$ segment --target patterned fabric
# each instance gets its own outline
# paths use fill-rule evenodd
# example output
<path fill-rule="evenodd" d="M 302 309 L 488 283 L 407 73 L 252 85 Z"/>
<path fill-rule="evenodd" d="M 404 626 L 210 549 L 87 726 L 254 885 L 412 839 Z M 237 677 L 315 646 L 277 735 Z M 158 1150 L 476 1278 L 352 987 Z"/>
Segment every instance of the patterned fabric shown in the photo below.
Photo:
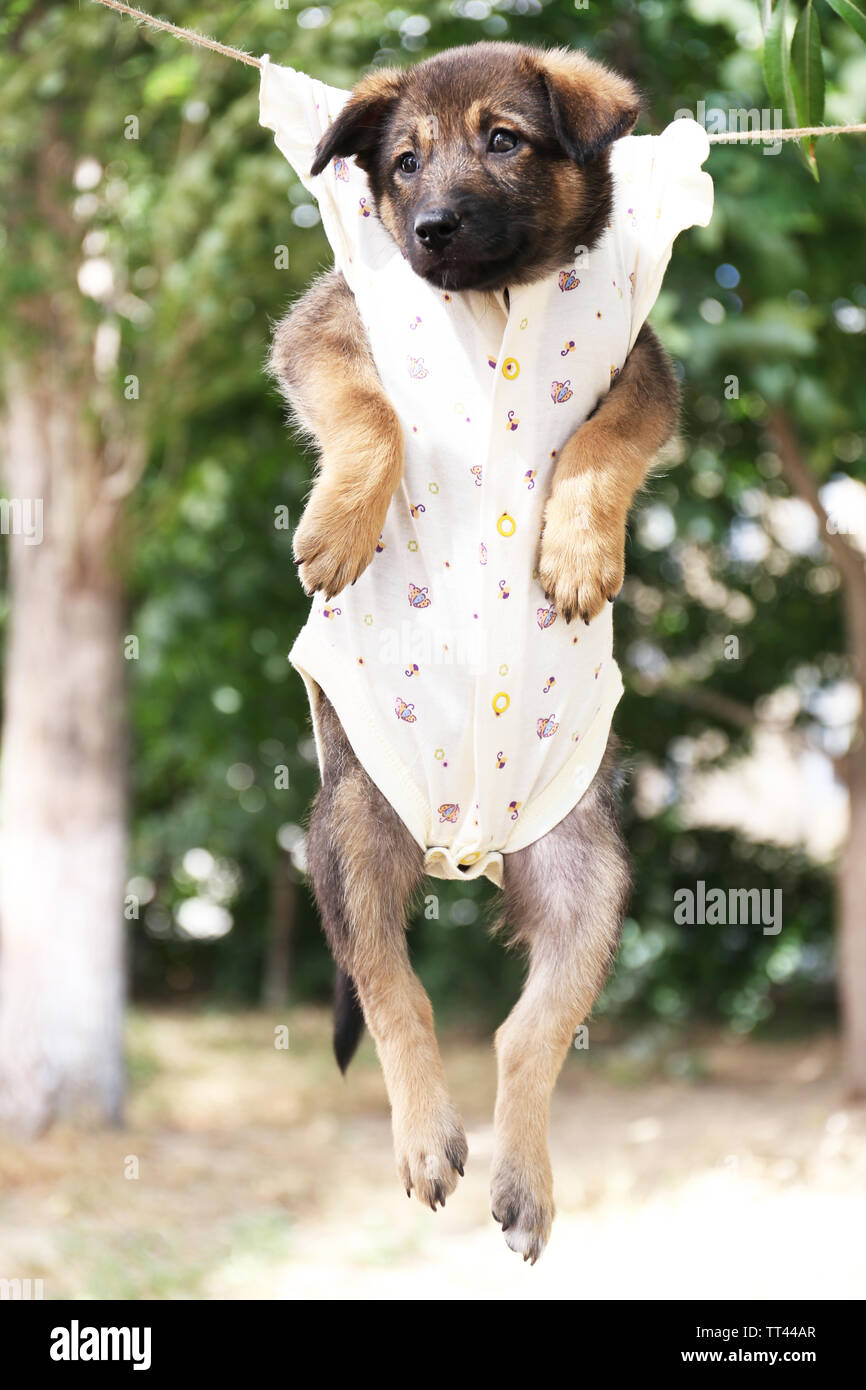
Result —
<path fill-rule="evenodd" d="M 589 624 L 565 622 L 544 598 L 535 570 L 543 509 L 558 451 L 611 387 L 654 303 L 679 230 L 711 220 L 712 179 L 699 168 L 710 149 L 705 131 L 691 120 L 677 120 L 658 137 L 625 137 L 612 147 L 616 199 L 610 225 L 591 254 L 576 246 L 572 262 L 536 284 L 503 292 L 441 292 L 417 277 L 372 211 L 366 177 L 352 160 L 337 159 L 316 179 L 307 177 L 315 146 L 349 95 L 264 60 L 259 118 L 316 199 L 336 261 L 353 291 L 384 387 L 406 431 L 405 475 L 390 507 L 375 559 L 356 583 L 328 602 L 318 594 L 289 658 L 307 683 L 318 744 L 315 684 L 331 699 L 361 763 L 425 850 L 427 872 L 443 878 L 486 876 L 501 884 L 503 855 L 532 843 L 566 816 L 589 787 L 603 755 L 623 683 L 612 653 L 612 606 Z"/>

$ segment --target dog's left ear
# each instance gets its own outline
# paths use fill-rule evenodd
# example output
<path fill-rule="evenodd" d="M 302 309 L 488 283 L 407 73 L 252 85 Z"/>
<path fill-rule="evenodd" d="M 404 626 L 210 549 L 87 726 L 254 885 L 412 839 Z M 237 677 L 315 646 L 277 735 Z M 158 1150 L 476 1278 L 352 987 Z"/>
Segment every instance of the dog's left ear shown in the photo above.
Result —
<path fill-rule="evenodd" d="M 580 168 L 589 163 L 614 141 L 632 130 L 640 114 L 640 96 L 630 81 L 576 50 L 556 49 L 538 55 L 539 71 L 547 91 L 555 134 L 566 153 Z"/>
<path fill-rule="evenodd" d="M 317 147 L 310 173 L 314 176 L 319 175 L 334 157 L 355 155 L 359 165 L 366 169 L 379 141 L 382 126 L 402 92 L 406 81 L 406 73 L 398 69 L 380 69 L 362 78 Z"/>

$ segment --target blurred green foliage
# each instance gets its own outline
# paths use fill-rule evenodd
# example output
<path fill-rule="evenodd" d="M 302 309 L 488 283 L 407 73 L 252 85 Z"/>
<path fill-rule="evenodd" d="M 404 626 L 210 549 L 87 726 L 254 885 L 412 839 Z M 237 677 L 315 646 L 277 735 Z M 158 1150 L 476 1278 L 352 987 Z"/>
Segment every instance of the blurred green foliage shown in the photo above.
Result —
<path fill-rule="evenodd" d="M 249 1000 L 259 991 L 275 875 L 286 847 L 295 845 L 318 780 L 302 685 L 284 659 L 307 608 L 294 572 L 286 518 L 298 519 L 312 463 L 285 429 L 282 406 L 262 372 L 271 323 L 330 258 L 313 204 L 258 123 L 255 71 L 102 12 L 96 5 L 11 0 L 0 20 L 0 354 L 28 352 L 36 332 L 17 308 L 40 295 L 74 323 L 87 352 L 99 331 L 118 334 L 116 360 L 94 394 L 95 419 L 120 405 L 123 430 L 146 442 L 147 465 L 129 506 L 120 555 L 129 587 L 128 632 L 139 644 L 128 666 L 133 744 L 133 890 L 142 900 L 141 917 L 131 920 L 133 984 L 138 994 Z M 866 475 L 863 392 L 866 313 L 866 144 L 853 138 L 822 143 L 820 186 L 790 147 L 771 158 L 759 146 L 715 148 L 709 160 L 718 198 L 712 225 L 680 238 L 653 320 L 676 359 L 685 390 L 683 461 L 653 479 L 641 507 L 654 509 L 657 536 L 636 517 L 629 547 L 629 584 L 617 608 L 617 650 L 628 688 L 616 720 L 630 766 L 661 769 L 670 791 L 658 810 L 638 809 L 629 781 L 624 792 L 625 829 L 636 859 L 636 888 L 617 969 L 599 1010 L 644 1012 L 671 1021 L 719 1015 L 745 1031 L 776 1016 L 794 1021 L 832 1008 L 832 868 L 729 831 L 684 827 L 680 806 L 685 747 L 710 767 L 748 746 L 748 729 L 678 697 L 681 685 L 710 690 L 747 709 L 782 684 L 804 692 L 801 722 L 820 748 L 823 732 L 808 703 L 847 671 L 837 580 L 820 542 L 792 554 L 764 526 L 753 500 L 787 495 L 767 429 L 771 410 L 785 407 L 819 476 Z M 679 109 L 764 107 L 759 9 L 748 0 L 614 0 L 581 8 L 564 0 L 435 0 L 415 10 L 364 0 L 287 10 L 269 0 L 215 6 L 174 0 L 171 19 L 347 87 L 372 63 L 415 61 L 441 48 L 488 37 L 584 47 L 636 79 L 647 100 L 639 131 L 659 131 Z M 414 957 L 438 1008 L 469 1018 L 500 1016 L 518 988 L 520 963 L 484 932 L 491 896 L 487 884 L 432 884 L 440 916 L 415 918 Z M 701 878 L 713 885 L 783 888 L 785 928 L 777 939 L 752 928 L 676 927 L 672 892 Z M 827 120 L 862 120 L 866 49 L 826 6 L 821 13 Z M 332 971 L 310 901 L 302 888 L 293 949 L 293 997 L 324 998 Z M 66 144 L 78 163 L 78 188 L 57 180 L 65 233 L 40 208 L 33 172 L 55 144 Z M 204 897 L 231 914 L 233 930 L 212 941 L 195 940 L 178 925 L 184 901 Z M 83 259 L 109 262 L 115 289 L 101 299 L 81 296 L 74 279 Z M 720 602 L 694 583 L 691 558 L 697 549 L 725 595 Z M 734 541 L 743 526 L 764 528 L 766 551 L 756 559 Z M 739 636 L 739 660 L 723 658 L 727 635 Z M 739 397 L 724 396 L 729 376 L 739 378 Z"/>

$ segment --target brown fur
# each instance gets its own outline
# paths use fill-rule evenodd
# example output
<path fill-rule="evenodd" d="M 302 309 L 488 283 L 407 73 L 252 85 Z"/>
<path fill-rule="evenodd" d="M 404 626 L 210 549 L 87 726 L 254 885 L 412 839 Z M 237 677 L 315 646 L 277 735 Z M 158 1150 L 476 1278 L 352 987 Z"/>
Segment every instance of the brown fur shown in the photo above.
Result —
<path fill-rule="evenodd" d="M 653 330 L 644 324 L 616 382 L 597 410 L 568 440 L 558 459 L 546 508 L 539 557 L 539 578 L 547 596 L 568 623 L 578 614 L 587 624 L 600 611 L 606 599 L 612 601 L 620 591 L 624 577 L 626 520 L 636 491 L 640 488 L 655 456 L 671 436 L 677 419 L 679 391 L 670 363 Z"/>
<path fill-rule="evenodd" d="M 311 172 L 320 172 L 334 156 L 354 156 L 368 174 L 378 216 L 418 273 L 444 288 L 505 288 L 547 275 L 581 246 L 591 249 L 604 229 L 611 207 L 609 144 L 633 127 L 639 107 L 631 84 L 580 54 L 504 44 L 481 44 L 439 55 L 408 71 L 378 71 L 363 79 L 321 143 Z M 548 836 L 505 858 L 505 902 L 509 923 L 530 957 L 526 988 L 496 1038 L 499 1073 L 491 1202 L 511 1247 L 534 1262 L 547 1239 L 554 1210 L 546 1134 L 550 1094 L 576 1028 L 592 1007 L 615 950 L 628 891 L 628 860 L 616 827 L 609 755 L 580 804 Z M 398 1169 L 406 1187 L 434 1208 L 453 1190 L 467 1154 L 464 1130 L 446 1090 L 429 1001 L 411 968 L 405 942 L 406 908 L 423 872 L 423 853 L 355 758 L 333 708 L 320 693 L 325 773 L 310 825 L 308 860 L 323 923 L 339 967 L 352 980 L 379 1053 L 391 1101 Z M 369 565 L 392 496 L 402 477 L 403 447 L 400 424 L 382 389 L 354 300 L 340 273 L 322 276 L 276 329 L 270 367 L 320 451 L 319 474 L 294 540 L 304 588 L 331 597 Z M 612 389 L 561 451 L 547 505 L 538 565 L 541 582 L 565 619 L 591 619 L 622 585 L 626 514 L 654 456 L 676 426 L 677 388 L 669 363 L 652 330 L 645 326 Z M 447 205 L 458 213 L 453 235 L 435 244 L 422 241 L 418 221 Z M 501 154 L 489 149 L 495 129 L 518 134 L 518 144 Z M 408 151 L 418 170 L 404 174 L 399 163 Z M 352 1009 L 351 988 L 343 980 L 342 1007 Z"/>
<path fill-rule="evenodd" d="M 554 1212 L 547 1135 L 549 1104 L 554 1085 L 579 1024 L 588 1016 L 612 965 L 631 885 L 629 858 L 618 828 L 611 787 L 614 761 L 612 740 L 604 761 L 586 795 L 556 828 L 526 848 L 505 856 L 505 916 L 518 942 L 529 951 L 529 970 L 522 996 L 496 1034 L 498 1073 L 491 1193 L 493 1216 L 501 1223 L 509 1246 L 534 1263 L 547 1241 Z"/>
<path fill-rule="evenodd" d="M 325 778 L 313 809 L 308 840 L 308 862 L 323 924 L 338 965 L 352 978 L 380 1058 L 390 1101 L 398 1173 L 406 1189 L 435 1210 L 454 1189 L 468 1153 L 463 1125 L 449 1096 L 433 1027 L 433 1013 L 428 997 L 410 965 L 405 937 L 407 903 L 423 877 L 423 852 L 356 759 L 331 704 L 320 691 L 318 698 L 325 751 Z"/>
<path fill-rule="evenodd" d="M 353 155 L 367 174 L 379 216 L 416 271 L 446 290 L 532 282 L 570 258 L 577 244 L 591 250 L 604 228 L 610 212 L 611 192 L 608 158 L 610 142 L 633 127 L 639 112 L 639 97 L 629 82 L 579 53 L 561 50 L 546 53 L 520 44 L 484 43 L 444 52 L 410 70 L 383 70 L 364 77 L 318 147 L 311 172 L 319 173 L 333 157 Z M 455 246 L 460 256 L 431 261 L 412 233 L 418 209 L 439 206 L 445 198 L 456 202 L 465 220 Z M 487 147 L 489 134 L 502 126 L 521 137 L 518 147 L 506 156 L 490 157 Z M 403 176 L 396 163 L 407 150 L 417 155 L 421 164 L 417 175 Z"/>
<path fill-rule="evenodd" d="M 304 430 L 317 441 L 320 450 L 319 475 L 294 536 L 294 554 L 306 593 L 322 592 L 329 598 L 354 581 L 372 560 L 391 498 L 402 477 L 404 450 L 402 431 L 395 411 L 384 395 L 355 302 L 342 276 L 332 272 L 321 277 L 277 328 L 269 361 L 270 371 L 281 383 Z M 332 380 L 335 388 L 327 394 L 322 385 Z"/>

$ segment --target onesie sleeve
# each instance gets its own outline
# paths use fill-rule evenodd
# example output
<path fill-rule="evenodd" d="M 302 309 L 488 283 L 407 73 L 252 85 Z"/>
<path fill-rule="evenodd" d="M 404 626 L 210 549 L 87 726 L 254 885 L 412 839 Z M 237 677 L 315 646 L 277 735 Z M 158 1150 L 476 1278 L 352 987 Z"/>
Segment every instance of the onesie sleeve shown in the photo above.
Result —
<path fill-rule="evenodd" d="M 352 285 L 360 222 L 369 215 L 369 192 L 366 177 L 352 160 L 334 160 L 315 178 L 309 176 L 316 146 L 349 97 L 350 92 L 329 86 L 300 72 L 272 63 L 265 54 L 262 59 L 259 100 L 259 124 L 274 132 L 275 143 L 317 202 L 324 230 L 334 254 L 335 263 Z"/>
<path fill-rule="evenodd" d="M 694 225 L 707 226 L 712 216 L 714 192 L 711 176 L 700 168 L 709 154 L 709 141 L 705 129 L 690 118 L 675 119 L 659 136 L 631 137 L 618 143 L 613 164 L 616 187 L 615 220 L 624 279 L 628 281 L 632 305 L 630 348 L 657 299 L 671 255 L 674 241 L 681 231 Z"/>

